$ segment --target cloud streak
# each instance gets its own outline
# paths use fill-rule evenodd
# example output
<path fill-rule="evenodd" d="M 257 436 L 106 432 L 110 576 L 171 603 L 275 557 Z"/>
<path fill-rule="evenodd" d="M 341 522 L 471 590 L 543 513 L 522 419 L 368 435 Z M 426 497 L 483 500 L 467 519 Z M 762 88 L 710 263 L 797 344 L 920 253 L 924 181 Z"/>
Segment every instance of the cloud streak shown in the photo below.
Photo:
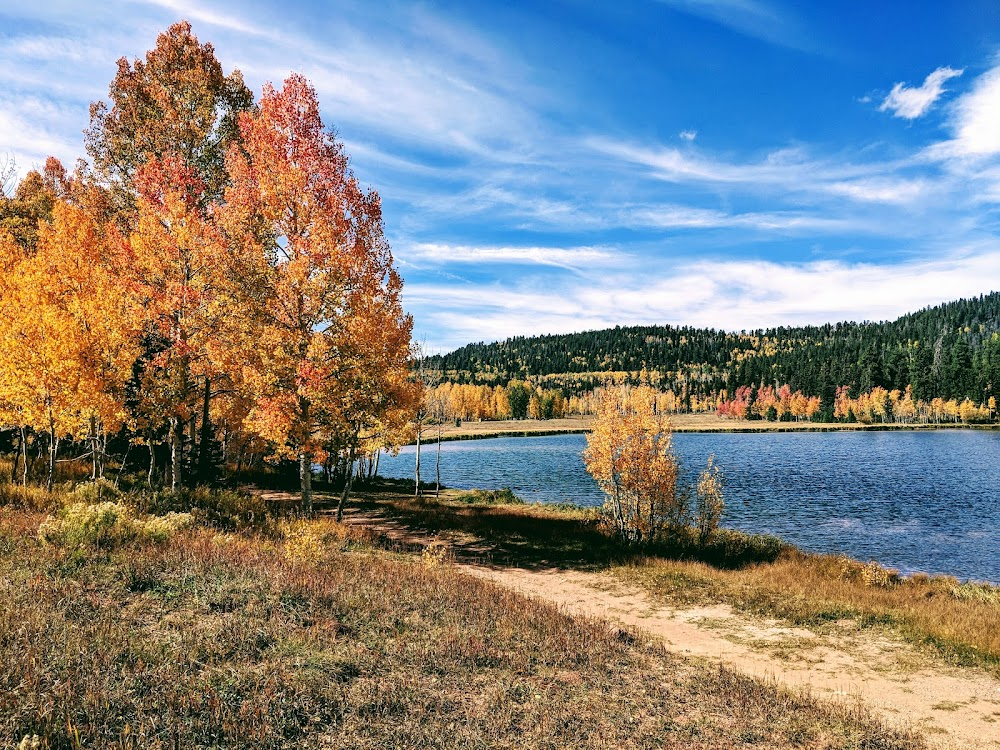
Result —
<path fill-rule="evenodd" d="M 943 257 L 896 264 L 873 262 L 851 263 L 827 260 L 804 263 L 716 260 L 687 262 L 670 265 L 667 273 L 622 272 L 552 289 L 525 283 L 512 288 L 492 283 L 454 287 L 430 283 L 409 285 L 404 293 L 409 307 L 417 311 L 418 327 L 438 333 L 430 341 L 439 350 L 449 350 L 470 341 L 505 339 L 510 336 L 570 332 L 623 325 L 662 324 L 703 326 L 733 331 L 845 321 L 893 319 L 926 306 L 958 298 L 978 295 L 985 289 L 1000 289 L 1000 243 L 995 242 Z M 450 300 L 442 310 L 441 298 Z"/>

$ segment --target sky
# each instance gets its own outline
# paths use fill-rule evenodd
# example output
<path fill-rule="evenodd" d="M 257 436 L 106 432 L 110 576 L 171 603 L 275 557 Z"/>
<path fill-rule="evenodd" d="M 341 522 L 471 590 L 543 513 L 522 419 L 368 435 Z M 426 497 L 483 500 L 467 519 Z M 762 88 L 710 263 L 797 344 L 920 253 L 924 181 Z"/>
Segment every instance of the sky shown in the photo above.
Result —
<path fill-rule="evenodd" d="M 21 175 L 54 154 L 69 166 L 82 156 L 90 102 L 105 99 L 119 57 L 140 58 L 171 23 L 187 18 L 201 42 L 211 42 L 226 73 L 237 67 L 258 97 L 265 81 L 279 85 L 294 70 L 316 86 L 324 121 L 345 145 L 356 176 L 382 196 L 386 234 L 404 281 L 404 305 L 414 318 L 414 337 L 432 354 L 471 342 L 641 324 L 693 325 L 736 331 L 783 325 L 889 319 L 933 304 L 1000 290 L 1000 4 L 996 0 L 796 3 L 787 0 L 539 0 L 535 2 L 366 2 L 306 0 L 107 0 L 103 2 L 0 0 L 0 160 L 12 159 Z"/>

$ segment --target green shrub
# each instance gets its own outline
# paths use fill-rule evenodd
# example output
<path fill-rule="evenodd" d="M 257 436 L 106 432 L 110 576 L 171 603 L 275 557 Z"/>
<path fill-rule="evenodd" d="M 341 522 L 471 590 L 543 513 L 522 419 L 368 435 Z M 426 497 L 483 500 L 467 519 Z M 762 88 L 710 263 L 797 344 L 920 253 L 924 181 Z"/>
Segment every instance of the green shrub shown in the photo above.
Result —
<path fill-rule="evenodd" d="M 139 518 L 128 506 L 112 502 L 92 504 L 80 502 L 67 505 L 54 517 L 50 516 L 40 525 L 38 533 L 40 539 L 45 543 L 70 548 L 90 546 L 107 549 L 117 548 L 136 540 L 158 542 L 166 541 L 176 532 L 191 525 L 195 521 L 189 513 L 169 513 L 162 517 Z"/>
<path fill-rule="evenodd" d="M 473 504 L 500 505 L 519 505 L 524 504 L 524 500 L 517 496 L 512 489 L 508 488 L 494 490 L 489 490 L 475 489 L 456 498 L 457 501 Z"/>
<path fill-rule="evenodd" d="M 73 490 L 71 494 L 77 501 L 91 504 L 103 502 L 118 502 L 122 497 L 123 493 L 111 482 L 103 478 L 88 482 L 79 485 Z"/>

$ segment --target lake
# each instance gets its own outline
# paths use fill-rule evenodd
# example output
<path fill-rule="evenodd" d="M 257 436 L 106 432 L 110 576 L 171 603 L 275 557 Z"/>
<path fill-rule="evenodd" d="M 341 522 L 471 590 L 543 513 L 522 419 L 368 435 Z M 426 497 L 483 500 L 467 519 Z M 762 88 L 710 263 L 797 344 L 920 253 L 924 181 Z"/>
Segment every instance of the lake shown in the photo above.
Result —
<path fill-rule="evenodd" d="M 939 431 L 674 434 L 674 445 L 689 478 L 695 476 L 711 453 L 725 474 L 726 526 L 757 533 L 773 533 L 805 550 L 846 554 L 861 560 L 873 560 L 906 573 L 921 571 L 1000 583 L 1000 431 L 943 430 Z M 465 489 L 510 487 L 525 500 L 600 505 L 604 497 L 583 467 L 584 434 L 555 436 L 458 441 L 442 443 L 441 471 L 443 485 Z M 381 476 L 413 478 L 415 449 L 410 445 L 397 457 L 383 456 L 379 467 Z M 434 443 L 422 447 L 422 479 L 434 482 Z"/>

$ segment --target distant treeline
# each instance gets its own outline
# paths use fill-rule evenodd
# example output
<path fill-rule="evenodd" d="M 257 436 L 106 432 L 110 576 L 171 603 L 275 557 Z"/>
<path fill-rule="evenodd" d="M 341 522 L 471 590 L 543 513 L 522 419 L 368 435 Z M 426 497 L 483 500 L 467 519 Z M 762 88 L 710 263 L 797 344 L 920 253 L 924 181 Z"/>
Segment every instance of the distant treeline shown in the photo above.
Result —
<path fill-rule="evenodd" d="M 737 389 L 787 386 L 791 393 L 799 392 L 819 399 L 808 419 L 836 420 L 838 394 L 854 399 L 875 392 L 909 392 L 911 402 L 971 403 L 984 409 L 1000 388 L 1000 292 L 923 309 L 889 322 L 840 323 L 796 328 L 783 327 L 737 333 L 687 327 L 657 326 L 622 327 L 571 334 L 513 338 L 500 342 L 470 344 L 443 356 L 429 357 L 424 365 L 444 382 L 506 387 L 511 381 L 527 382 L 540 391 L 558 390 L 568 403 L 610 382 L 648 383 L 680 401 L 677 411 L 706 411 L 737 398 Z"/>

